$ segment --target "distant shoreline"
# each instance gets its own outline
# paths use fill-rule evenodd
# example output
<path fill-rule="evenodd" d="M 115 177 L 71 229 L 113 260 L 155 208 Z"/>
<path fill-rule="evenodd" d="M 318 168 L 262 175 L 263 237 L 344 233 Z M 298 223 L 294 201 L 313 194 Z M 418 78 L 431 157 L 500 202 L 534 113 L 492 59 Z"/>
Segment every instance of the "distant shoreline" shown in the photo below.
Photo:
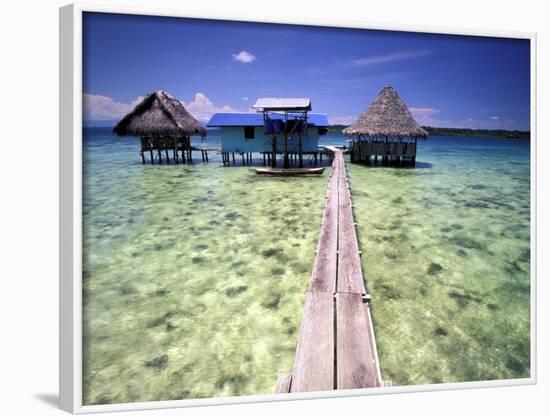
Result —
<path fill-rule="evenodd" d="M 530 131 L 508 130 L 501 129 L 497 130 L 461 128 L 443 128 L 439 127 L 421 126 L 432 136 L 445 136 L 468 137 L 493 137 L 515 139 L 530 139 Z M 112 126 L 101 123 L 97 125 L 91 125 L 89 122 L 84 125 L 84 129 L 112 129 Z M 328 127 L 329 132 L 333 132 L 342 133 L 342 130 L 346 128 L 346 125 L 332 125 Z M 214 130 L 216 129 L 208 128 L 208 130 Z"/>
<path fill-rule="evenodd" d="M 438 136 L 447 136 L 470 137 L 495 137 L 515 139 L 530 139 L 530 131 L 508 130 L 500 129 L 496 130 L 484 129 L 456 128 L 448 128 L 423 126 L 421 127 L 428 131 L 429 135 Z M 329 127 L 329 132 L 340 132 L 348 126 L 342 125 L 333 125 Z"/>

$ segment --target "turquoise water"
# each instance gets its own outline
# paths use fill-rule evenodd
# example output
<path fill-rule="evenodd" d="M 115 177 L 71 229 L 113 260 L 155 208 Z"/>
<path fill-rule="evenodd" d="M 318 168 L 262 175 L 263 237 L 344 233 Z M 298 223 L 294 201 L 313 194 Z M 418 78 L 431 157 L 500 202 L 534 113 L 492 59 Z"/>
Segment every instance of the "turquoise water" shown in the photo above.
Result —
<path fill-rule="evenodd" d="M 372 308 L 382 373 L 394 385 L 423 384 L 529 377 L 530 362 L 530 151 L 528 141 L 484 138 L 458 138 L 434 137 L 419 145 L 416 169 L 366 167 L 354 164 L 348 166 L 365 275 L 372 298 Z"/>
<path fill-rule="evenodd" d="M 293 365 L 297 335 L 320 226 L 328 173 L 320 177 L 296 178 L 269 178 L 258 176 L 248 167 L 225 168 L 219 163 L 187 165 L 142 165 L 137 154 L 138 142 L 135 138 L 114 138 L 106 131 L 92 131 L 85 139 L 84 184 L 84 339 L 83 389 L 85 404 L 96 404 L 273 393 L 278 374 L 289 372 Z"/>
<path fill-rule="evenodd" d="M 85 130 L 83 223 L 84 237 L 84 340 L 83 387 L 85 404 L 96 404 L 273 393 L 277 375 L 292 370 L 304 299 L 317 242 L 329 169 L 320 177 L 294 178 L 263 178 L 244 166 L 223 168 L 214 154 L 209 164 L 187 165 L 141 165 L 136 138 L 113 138 L 107 129 Z M 348 164 L 365 274 L 373 300 L 373 313 L 383 375 L 395 385 L 523 377 L 529 375 L 529 145 L 526 141 L 433 137 L 419 146 L 418 169 L 376 168 Z M 325 136 L 322 143 L 344 143 L 341 134 Z M 213 133 L 204 146 L 215 146 L 219 139 Z"/>

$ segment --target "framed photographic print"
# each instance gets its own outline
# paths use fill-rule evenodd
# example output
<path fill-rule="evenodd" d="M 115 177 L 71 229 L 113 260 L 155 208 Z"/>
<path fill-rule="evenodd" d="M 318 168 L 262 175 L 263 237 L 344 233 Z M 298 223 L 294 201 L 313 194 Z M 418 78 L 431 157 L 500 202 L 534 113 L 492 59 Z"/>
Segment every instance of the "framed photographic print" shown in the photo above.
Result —
<path fill-rule="evenodd" d="M 235 16 L 204 16 L 70 4 L 60 10 L 60 331 L 60 396 L 62 409 L 77 413 L 359 395 L 535 383 L 534 297 L 535 293 L 535 34 L 526 33 L 491 33 L 309 21 L 242 20 Z"/>

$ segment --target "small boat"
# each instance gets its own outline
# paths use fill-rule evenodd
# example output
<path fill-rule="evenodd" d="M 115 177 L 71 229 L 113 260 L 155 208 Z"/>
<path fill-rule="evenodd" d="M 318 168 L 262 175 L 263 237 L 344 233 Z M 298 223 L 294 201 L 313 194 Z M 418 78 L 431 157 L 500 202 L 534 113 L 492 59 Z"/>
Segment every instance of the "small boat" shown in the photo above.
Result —
<path fill-rule="evenodd" d="M 324 170 L 324 167 L 316 167 L 314 168 L 256 168 L 255 170 L 257 174 L 271 175 L 288 176 L 305 175 L 318 174 L 322 174 Z"/>

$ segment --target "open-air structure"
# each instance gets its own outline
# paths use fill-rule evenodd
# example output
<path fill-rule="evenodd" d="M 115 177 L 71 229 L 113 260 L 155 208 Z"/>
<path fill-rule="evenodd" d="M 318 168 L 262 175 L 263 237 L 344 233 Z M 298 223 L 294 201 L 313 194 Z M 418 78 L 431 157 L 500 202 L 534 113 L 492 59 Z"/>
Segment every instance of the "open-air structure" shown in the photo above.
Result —
<path fill-rule="evenodd" d="M 261 154 L 265 162 L 271 165 L 273 160 L 273 133 L 267 133 L 263 113 L 215 113 L 206 126 L 220 128 L 222 156 L 225 165 L 235 161 L 235 155 L 242 157 L 243 161 L 250 163 L 252 158 L 252 154 Z M 323 114 L 309 113 L 307 135 L 303 134 L 301 140 L 302 156 L 310 158 L 310 162 L 314 163 L 320 155 L 318 144 L 319 136 L 326 132 L 328 124 L 327 116 Z M 287 143 L 287 150 L 289 157 L 289 161 L 291 165 L 298 159 L 299 142 L 291 139 Z M 284 143 L 281 138 L 276 144 L 276 153 L 279 158 L 284 158 Z M 270 118 L 280 120 L 281 128 L 284 121 L 284 115 L 271 113 Z"/>
<path fill-rule="evenodd" d="M 272 149 L 271 164 L 272 168 L 276 168 L 277 142 L 280 139 L 283 143 L 283 168 L 290 168 L 289 153 L 289 140 L 296 142 L 295 145 L 298 156 L 299 164 L 299 168 L 303 168 L 303 138 L 308 136 L 308 112 L 311 111 L 311 101 L 307 98 L 259 98 L 251 108 L 262 111 L 265 129 L 265 134 L 270 136 Z"/>
<path fill-rule="evenodd" d="M 194 135 L 206 136 L 206 129 L 186 110 L 181 102 L 163 90 L 150 94 L 143 100 L 129 113 L 117 123 L 113 130 L 119 136 L 141 136 L 141 142 L 140 155 L 144 164 L 149 154 L 149 162 L 154 163 L 155 159 L 161 164 L 163 160 L 163 154 L 166 162 L 192 162 L 192 149 L 190 137 Z M 202 156 L 204 161 L 205 157 L 204 149 Z"/>
<path fill-rule="evenodd" d="M 428 132 L 419 126 L 407 107 L 392 86 L 385 86 L 375 99 L 358 119 L 355 123 L 343 130 L 343 133 L 351 139 L 350 152 L 350 162 L 374 163 L 415 165 L 416 159 L 417 139 L 427 139 Z"/>
<path fill-rule="evenodd" d="M 297 166 L 299 170 L 304 167 L 304 156 L 308 156 L 310 164 L 316 163 L 321 154 L 318 145 L 318 138 L 327 132 L 328 120 L 325 114 L 310 113 L 311 107 L 311 101 L 307 98 L 259 98 L 252 107 L 257 112 L 241 113 L 215 113 L 207 124 L 208 127 L 219 127 L 221 131 L 222 159 L 224 164 L 235 163 L 235 154 L 240 155 L 244 163 L 252 162 L 252 153 L 262 154 L 264 163 L 276 168 L 278 159 L 282 159 L 284 169 L 288 169 L 292 166 Z"/>

